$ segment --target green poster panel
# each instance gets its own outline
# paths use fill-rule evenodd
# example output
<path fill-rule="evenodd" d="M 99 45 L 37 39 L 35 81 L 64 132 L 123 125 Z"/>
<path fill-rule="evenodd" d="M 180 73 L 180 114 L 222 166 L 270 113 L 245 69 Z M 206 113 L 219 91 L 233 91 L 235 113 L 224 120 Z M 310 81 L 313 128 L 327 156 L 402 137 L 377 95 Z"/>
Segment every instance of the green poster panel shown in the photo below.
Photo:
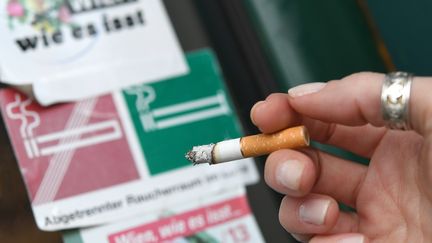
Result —
<path fill-rule="evenodd" d="M 187 62 L 191 71 L 186 75 L 163 81 L 131 87 L 123 92 L 131 118 L 147 163 L 150 174 L 154 175 L 182 167 L 191 165 L 184 157 L 185 153 L 195 145 L 206 144 L 240 136 L 241 130 L 230 99 L 227 94 L 216 58 L 210 50 L 202 50 L 186 54 Z"/>
<path fill-rule="evenodd" d="M 72 243 L 84 243 L 78 230 L 67 230 L 62 232 L 63 242 Z"/>

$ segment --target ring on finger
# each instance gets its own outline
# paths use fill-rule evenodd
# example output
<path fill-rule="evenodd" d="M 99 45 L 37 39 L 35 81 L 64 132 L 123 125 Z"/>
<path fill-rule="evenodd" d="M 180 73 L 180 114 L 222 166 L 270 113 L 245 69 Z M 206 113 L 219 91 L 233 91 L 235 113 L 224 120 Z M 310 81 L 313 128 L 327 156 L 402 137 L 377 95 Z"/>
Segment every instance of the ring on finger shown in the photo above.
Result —
<path fill-rule="evenodd" d="M 391 129 L 403 130 L 407 130 L 411 129 L 409 118 L 409 103 L 410 93 L 413 76 L 412 74 L 404 72 L 393 72 L 386 75 L 382 86 L 381 95 L 381 105 L 383 118 L 386 122 L 388 127 Z"/>

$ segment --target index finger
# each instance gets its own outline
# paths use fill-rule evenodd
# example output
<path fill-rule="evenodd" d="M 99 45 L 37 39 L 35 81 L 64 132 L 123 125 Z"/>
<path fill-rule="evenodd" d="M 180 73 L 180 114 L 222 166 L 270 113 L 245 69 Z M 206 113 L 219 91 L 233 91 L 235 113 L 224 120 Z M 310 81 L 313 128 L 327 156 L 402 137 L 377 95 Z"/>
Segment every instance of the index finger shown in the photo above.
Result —
<path fill-rule="evenodd" d="M 385 78 L 383 74 L 373 73 L 358 73 L 339 80 L 329 82 L 320 89 L 310 90 L 311 85 L 309 84 L 294 88 L 289 91 L 289 101 L 292 108 L 303 115 L 327 122 L 337 123 L 350 126 L 357 126 L 367 124 L 371 124 L 378 127 L 383 126 L 387 123 L 383 119 L 381 104 L 381 91 L 383 82 Z M 432 131 L 432 125 L 429 121 L 432 116 L 432 109 L 430 108 L 432 103 L 432 97 L 427 93 L 432 87 L 432 78 L 426 78 L 414 77 L 408 103 L 408 121 L 413 129 L 422 135 L 429 135 Z M 307 95 L 304 95 L 306 91 Z"/>
<path fill-rule="evenodd" d="M 358 73 L 346 77 L 340 80 L 333 80 L 318 88 L 315 88 L 313 83 L 299 86 L 293 88 L 288 91 L 289 97 L 289 102 L 293 109 L 303 115 L 320 120 L 325 122 L 341 124 L 351 126 L 361 126 L 369 123 L 375 126 L 384 126 L 385 124 L 381 114 L 381 88 L 384 78 L 384 74 L 372 73 Z"/>
<path fill-rule="evenodd" d="M 279 112 L 283 112 L 280 108 L 284 106 L 290 108 L 284 110 L 291 116 L 308 117 L 329 123 L 335 123 L 350 126 L 358 126 L 367 124 L 371 124 L 377 127 L 381 127 L 385 125 L 382 115 L 381 104 L 381 89 L 384 78 L 384 74 L 374 73 L 358 73 L 346 77 L 340 80 L 336 80 L 325 83 L 311 83 L 303 85 L 290 89 L 286 97 L 283 105 L 271 104 L 279 107 Z M 415 77 L 412 85 L 409 106 L 409 116 L 411 124 L 414 130 L 423 135 L 431 133 L 432 129 L 432 125 L 428 122 L 432 116 L 432 109 L 430 108 L 432 103 L 432 97 L 427 92 L 432 86 L 432 79 Z M 281 120 L 278 116 L 271 117 L 263 112 L 256 112 L 256 115 L 252 114 L 253 121 L 261 128 L 263 132 L 270 132 L 274 129 L 281 129 L 280 125 L 283 123 L 288 123 L 298 119 L 290 118 L 289 120 L 274 122 L 269 121 L 270 119 Z M 264 107 L 261 105 L 254 108 L 255 111 L 263 110 Z"/>
<path fill-rule="evenodd" d="M 289 90 L 288 94 L 274 94 L 269 96 L 265 102 L 259 103 L 252 108 L 251 115 L 252 121 L 264 132 L 273 132 L 284 128 L 283 125 L 290 125 L 301 122 L 306 117 L 329 123 L 334 123 L 352 126 L 359 126 L 369 123 L 375 126 L 382 126 L 385 124 L 381 116 L 380 109 L 380 93 L 382 82 L 384 75 L 375 73 L 358 73 L 344 78 L 340 80 L 335 80 L 324 83 L 310 83 L 298 86 Z"/>

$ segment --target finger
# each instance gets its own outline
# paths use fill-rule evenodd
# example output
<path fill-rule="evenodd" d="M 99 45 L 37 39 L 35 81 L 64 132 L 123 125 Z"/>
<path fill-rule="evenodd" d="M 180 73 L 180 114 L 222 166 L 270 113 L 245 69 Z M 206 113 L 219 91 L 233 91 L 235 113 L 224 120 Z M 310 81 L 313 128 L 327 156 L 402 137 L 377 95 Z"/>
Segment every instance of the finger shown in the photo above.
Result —
<path fill-rule="evenodd" d="M 300 242 L 309 242 L 309 241 L 313 236 L 314 235 L 308 234 L 301 234 L 291 233 L 291 236 L 295 239 Z"/>
<path fill-rule="evenodd" d="M 291 107 L 289 103 L 289 99 L 287 94 L 272 94 L 264 101 L 259 102 L 251 109 L 251 118 L 255 125 L 264 133 L 269 133 L 280 130 L 287 127 L 303 124 L 308 128 L 311 138 L 316 141 L 336 146 L 347 150 L 364 157 L 370 157 L 381 140 L 386 130 L 385 128 L 379 128 L 369 125 L 358 127 L 353 127 L 328 123 L 302 116 L 295 112 Z"/>
<path fill-rule="evenodd" d="M 351 232 L 358 227 L 358 223 L 357 216 L 353 213 L 340 212 L 336 201 L 332 198 L 328 196 L 320 194 L 309 194 L 302 198 L 297 198 L 286 196 L 282 200 L 279 212 L 279 219 L 282 226 L 289 232 L 297 234 L 323 234 L 347 232 Z"/>
<path fill-rule="evenodd" d="M 375 126 L 384 126 L 385 123 L 382 117 L 381 106 L 381 89 L 384 78 L 384 74 L 372 73 L 359 73 L 345 77 L 340 80 L 332 81 L 317 88 L 317 84 L 308 84 L 299 86 L 289 90 L 290 100 L 290 104 L 293 109 L 299 113 L 309 117 L 327 122 L 353 126 L 365 125 L 369 123 Z M 432 96 L 426 93 L 432 86 L 431 79 L 421 78 L 415 78 L 412 87 L 409 108 L 410 112 L 409 116 L 413 127 L 419 133 L 424 135 L 430 132 L 432 126 L 428 122 L 432 116 L 432 110 L 429 108 L 432 103 Z"/>
<path fill-rule="evenodd" d="M 302 198 L 295 198 L 287 196 L 284 197 L 281 203 L 279 211 L 279 220 L 282 226 L 289 232 L 304 234 L 324 233 L 333 228 L 339 215 L 339 210 L 337 202 L 332 198 L 328 196 L 316 194 L 309 194 Z"/>
<path fill-rule="evenodd" d="M 419 77 L 415 77 L 411 88 L 410 103 L 409 110 L 410 114 L 409 115 L 411 124 L 414 130 L 418 132 L 423 135 L 430 135 L 432 132 L 432 125 L 430 121 L 432 117 L 432 111 L 431 107 L 432 103 L 432 97 L 428 92 L 432 87 L 432 78 Z"/>
<path fill-rule="evenodd" d="M 305 118 L 303 123 L 308 129 L 312 140 L 322 143 L 336 146 L 349 151 L 355 154 L 368 158 L 370 158 L 386 133 L 387 129 L 383 127 L 379 128 L 373 126 L 369 124 L 361 126 L 353 127 L 333 123 L 331 124 L 309 118 Z"/>
<path fill-rule="evenodd" d="M 361 234 L 357 233 L 350 233 L 348 234 L 338 234 L 334 235 L 316 236 L 312 238 L 309 242 L 310 243 L 348 243 L 346 242 L 355 243 L 368 243 L 369 241 L 367 237 Z"/>
<path fill-rule="evenodd" d="M 280 193 L 296 197 L 300 197 L 309 193 L 317 180 L 319 170 L 318 170 L 317 166 L 311 158 L 301 152 L 293 150 L 280 150 L 271 154 L 267 159 L 264 172 L 264 179 L 269 186 Z"/>
<path fill-rule="evenodd" d="M 321 86 L 317 89 L 313 83 L 298 86 L 293 88 L 288 91 L 290 98 L 290 104 L 292 108 L 301 114 L 316 119 L 332 123 L 337 123 L 352 126 L 358 126 L 370 123 L 376 126 L 384 126 L 384 122 L 381 116 L 380 103 L 380 92 L 384 75 L 375 73 L 360 73 L 348 76 L 340 80 L 331 81 Z"/>
<path fill-rule="evenodd" d="M 294 197 L 299 197 L 311 192 L 329 195 L 338 201 L 346 204 L 352 207 L 356 206 L 357 195 L 367 171 L 367 167 L 363 165 L 342 159 L 315 149 L 306 149 L 301 151 L 291 150 L 280 150 L 273 153 L 268 157 L 265 166 L 264 177 L 267 184 L 275 190 L 281 193 Z"/>
<path fill-rule="evenodd" d="M 299 117 L 295 111 L 291 108 L 287 94 L 279 93 L 275 93 L 270 95 L 263 101 L 257 102 L 252 108 L 250 114 L 251 120 L 261 131 L 265 133 L 269 133 L 274 132 L 295 124 L 299 124 Z"/>

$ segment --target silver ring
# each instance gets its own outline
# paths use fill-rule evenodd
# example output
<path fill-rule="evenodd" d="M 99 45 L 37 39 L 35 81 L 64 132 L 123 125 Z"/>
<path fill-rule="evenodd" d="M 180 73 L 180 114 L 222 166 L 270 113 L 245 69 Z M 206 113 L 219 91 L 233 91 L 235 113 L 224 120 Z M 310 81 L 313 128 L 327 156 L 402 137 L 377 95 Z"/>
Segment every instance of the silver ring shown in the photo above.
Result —
<path fill-rule="evenodd" d="M 410 93 L 413 76 L 412 74 L 404 72 L 393 72 L 386 75 L 382 86 L 381 95 L 381 105 L 383 118 L 387 123 L 387 125 L 390 129 L 407 130 L 411 129 L 409 117 L 409 103 Z"/>

